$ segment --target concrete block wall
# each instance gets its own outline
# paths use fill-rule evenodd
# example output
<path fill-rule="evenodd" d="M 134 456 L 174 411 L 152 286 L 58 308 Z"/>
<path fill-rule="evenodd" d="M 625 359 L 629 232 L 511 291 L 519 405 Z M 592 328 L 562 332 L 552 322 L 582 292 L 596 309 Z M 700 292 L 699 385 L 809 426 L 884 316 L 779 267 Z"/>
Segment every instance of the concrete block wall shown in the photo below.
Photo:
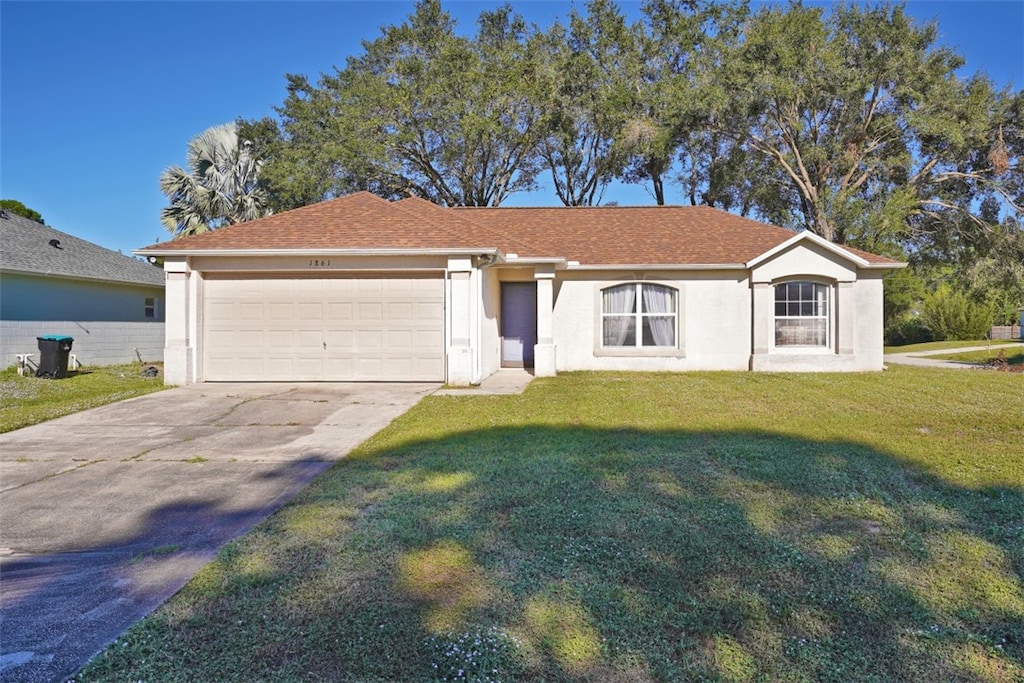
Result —
<path fill-rule="evenodd" d="M 16 363 L 18 354 L 32 353 L 35 361 L 39 360 L 37 337 L 47 335 L 66 335 L 74 338 L 71 352 L 84 366 L 99 366 L 139 362 L 141 356 L 142 362 L 158 362 L 163 360 L 165 341 L 165 325 L 161 322 L 126 322 L 16 321 L 2 320 L 0 324 L 0 369 L 10 367 Z"/>

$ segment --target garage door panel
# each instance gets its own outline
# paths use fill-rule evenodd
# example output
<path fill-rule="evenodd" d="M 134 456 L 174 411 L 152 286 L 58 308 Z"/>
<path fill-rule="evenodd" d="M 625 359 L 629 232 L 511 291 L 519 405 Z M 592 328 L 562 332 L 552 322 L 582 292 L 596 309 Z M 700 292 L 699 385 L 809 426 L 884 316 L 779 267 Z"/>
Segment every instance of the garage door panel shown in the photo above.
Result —
<path fill-rule="evenodd" d="M 354 359 L 354 363 L 356 374 L 356 379 L 364 379 L 382 377 L 386 376 L 383 366 L 383 359 L 371 357 L 360 356 Z"/>
<path fill-rule="evenodd" d="M 261 302 L 250 302 L 242 301 L 237 304 L 233 319 L 241 321 L 261 321 L 265 318 L 264 304 Z"/>
<path fill-rule="evenodd" d="M 416 341 L 418 346 L 424 349 L 443 348 L 444 340 L 443 330 L 425 329 L 421 328 L 416 331 Z M 428 357 L 434 357 L 432 355 Z"/>
<path fill-rule="evenodd" d="M 376 279 L 356 279 L 354 291 L 360 295 L 369 295 L 375 299 L 385 292 L 385 284 L 388 280 Z"/>
<path fill-rule="evenodd" d="M 265 345 L 264 335 L 262 330 L 245 330 L 235 332 L 233 346 L 242 353 L 261 350 Z"/>
<path fill-rule="evenodd" d="M 294 319 L 294 309 L 295 305 L 289 302 L 268 302 L 264 311 L 265 319 L 271 322 L 280 321 L 290 321 Z"/>
<path fill-rule="evenodd" d="M 426 321 L 431 321 L 443 323 L 444 314 L 443 307 L 433 306 L 426 302 L 416 302 L 414 305 L 416 317 L 417 320 Z"/>
<path fill-rule="evenodd" d="M 292 374 L 299 377 L 308 378 L 317 378 L 323 375 L 323 363 L 322 359 L 302 358 L 296 358 L 292 364 Z"/>
<path fill-rule="evenodd" d="M 235 306 L 234 302 L 226 301 L 217 301 L 213 302 L 208 302 L 207 309 L 207 315 L 222 321 L 225 320 L 232 320 L 234 317 L 234 312 Z"/>
<path fill-rule="evenodd" d="M 321 330 L 306 330 L 298 330 L 293 336 L 295 340 L 295 346 L 302 350 L 311 349 L 319 352 L 323 344 L 323 334 Z"/>
<path fill-rule="evenodd" d="M 326 309 L 327 318 L 332 321 L 345 321 L 354 319 L 354 305 L 350 302 L 327 302 Z"/>
<path fill-rule="evenodd" d="M 414 307 L 413 302 L 409 301 L 400 301 L 398 302 L 389 302 L 387 305 L 387 315 L 390 320 L 395 321 L 407 321 L 413 319 Z"/>
<path fill-rule="evenodd" d="M 347 381 L 352 380 L 401 381 L 405 380 L 442 381 L 444 377 L 444 284 L 441 278 L 246 278 L 233 279 L 212 277 L 204 281 L 204 379 L 213 380 Z"/>
<path fill-rule="evenodd" d="M 317 279 L 292 279 L 286 281 L 292 292 L 299 294 L 304 294 L 321 293 L 323 290 L 323 280 Z"/>
<path fill-rule="evenodd" d="M 411 330 L 388 330 L 384 336 L 384 345 L 393 352 L 398 350 L 407 351 L 413 350 L 413 334 Z"/>
<path fill-rule="evenodd" d="M 229 348 L 233 343 L 235 334 L 233 330 L 228 330 L 219 329 L 215 330 L 207 330 L 205 337 L 206 344 L 215 348 Z"/>
<path fill-rule="evenodd" d="M 380 322 L 384 320 L 384 307 L 383 303 L 376 301 L 371 302 L 361 301 L 357 305 L 357 314 L 359 322 Z"/>
<path fill-rule="evenodd" d="M 355 345 L 353 350 L 357 352 L 374 352 L 379 353 L 384 349 L 383 338 L 383 332 L 379 330 L 370 330 L 360 329 L 355 332 Z"/>
<path fill-rule="evenodd" d="M 283 351 L 292 348 L 296 345 L 293 338 L 294 332 L 290 330 L 268 330 L 265 335 L 266 344 L 268 348 Z"/>
<path fill-rule="evenodd" d="M 300 321 L 315 321 L 319 323 L 323 320 L 323 304 L 319 302 L 302 301 L 298 303 L 297 319 Z"/>
<path fill-rule="evenodd" d="M 341 330 L 333 329 L 331 330 L 325 330 L 324 339 L 328 350 L 337 349 L 349 349 L 353 347 L 355 343 L 355 334 L 354 330 Z"/>

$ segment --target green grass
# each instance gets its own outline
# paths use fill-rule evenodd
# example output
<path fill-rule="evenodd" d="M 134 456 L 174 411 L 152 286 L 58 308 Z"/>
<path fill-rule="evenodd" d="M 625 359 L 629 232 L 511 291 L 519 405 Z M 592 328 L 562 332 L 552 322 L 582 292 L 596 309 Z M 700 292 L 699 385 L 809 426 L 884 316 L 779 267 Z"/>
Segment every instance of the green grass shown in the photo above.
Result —
<path fill-rule="evenodd" d="M 898 367 L 884 373 L 797 375 L 734 373 L 640 374 L 575 373 L 535 381 L 522 397 L 430 397 L 359 448 L 254 531 L 224 548 L 178 595 L 114 643 L 76 679 L 82 681 L 456 681 L 460 668 L 469 680 L 585 681 L 1019 681 L 1024 674 L 1024 386 L 1019 375 Z"/>
<path fill-rule="evenodd" d="M 930 355 L 928 358 L 935 359 L 948 360 L 975 363 L 985 363 L 999 356 L 1001 351 L 1009 365 L 1019 365 L 1024 364 L 1024 344 L 1017 348 L 1005 348 L 955 354 Z"/>
<path fill-rule="evenodd" d="M 91 408 L 164 389 L 163 378 L 142 378 L 140 365 L 124 365 L 89 368 L 70 372 L 66 378 L 57 380 L 18 375 L 13 367 L 0 372 L 0 434 Z"/>
<path fill-rule="evenodd" d="M 974 341 L 945 341 L 929 342 L 899 346 L 888 346 L 884 347 L 884 353 L 909 353 L 925 351 L 996 345 L 1020 343 L 1018 340 L 990 340 L 982 339 Z"/>

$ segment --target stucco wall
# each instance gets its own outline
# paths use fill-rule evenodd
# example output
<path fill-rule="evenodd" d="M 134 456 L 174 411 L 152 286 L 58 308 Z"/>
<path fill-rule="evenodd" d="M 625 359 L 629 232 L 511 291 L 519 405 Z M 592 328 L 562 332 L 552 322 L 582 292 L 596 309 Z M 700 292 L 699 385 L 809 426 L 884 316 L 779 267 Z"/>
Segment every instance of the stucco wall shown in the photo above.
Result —
<path fill-rule="evenodd" d="M 584 370 L 744 370 L 748 368 L 750 352 L 750 287 L 742 271 L 720 271 L 576 273 L 561 271 L 555 284 L 555 336 L 557 369 L 561 371 Z M 679 348 L 674 350 L 658 349 L 647 355 L 645 350 L 623 352 L 600 348 L 600 290 L 608 286 L 635 281 L 656 282 L 677 288 L 680 313 L 678 333 Z"/>
<path fill-rule="evenodd" d="M 162 322 L 164 318 L 164 299 L 162 287 L 147 287 L 139 285 L 127 285 L 58 278 L 46 278 L 6 273 L 0 276 L 0 319 L 7 321 L 61 321 L 65 320 L 139 322 Z M 145 300 L 148 296 L 156 299 L 155 319 L 145 318 Z"/>
<path fill-rule="evenodd" d="M 96 366 L 138 362 L 140 357 L 145 362 L 163 361 L 165 325 L 161 322 L 136 322 L 84 321 L 80 322 L 60 321 L 0 321 L 0 362 L 4 368 L 15 364 L 17 354 L 32 353 L 34 360 L 39 361 L 37 337 L 51 334 L 71 336 L 74 340 L 71 353 L 85 366 Z"/>

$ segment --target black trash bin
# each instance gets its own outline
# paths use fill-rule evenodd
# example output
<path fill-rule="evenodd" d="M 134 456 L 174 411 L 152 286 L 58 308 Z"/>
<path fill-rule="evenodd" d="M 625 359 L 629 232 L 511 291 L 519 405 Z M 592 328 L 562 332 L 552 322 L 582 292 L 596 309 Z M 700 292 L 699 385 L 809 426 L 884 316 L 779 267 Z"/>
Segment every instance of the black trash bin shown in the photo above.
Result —
<path fill-rule="evenodd" d="M 71 336 L 51 335 L 37 337 L 37 342 L 40 353 L 40 361 L 36 373 L 36 377 L 46 377 L 57 379 L 66 378 L 70 351 L 74 340 Z"/>

